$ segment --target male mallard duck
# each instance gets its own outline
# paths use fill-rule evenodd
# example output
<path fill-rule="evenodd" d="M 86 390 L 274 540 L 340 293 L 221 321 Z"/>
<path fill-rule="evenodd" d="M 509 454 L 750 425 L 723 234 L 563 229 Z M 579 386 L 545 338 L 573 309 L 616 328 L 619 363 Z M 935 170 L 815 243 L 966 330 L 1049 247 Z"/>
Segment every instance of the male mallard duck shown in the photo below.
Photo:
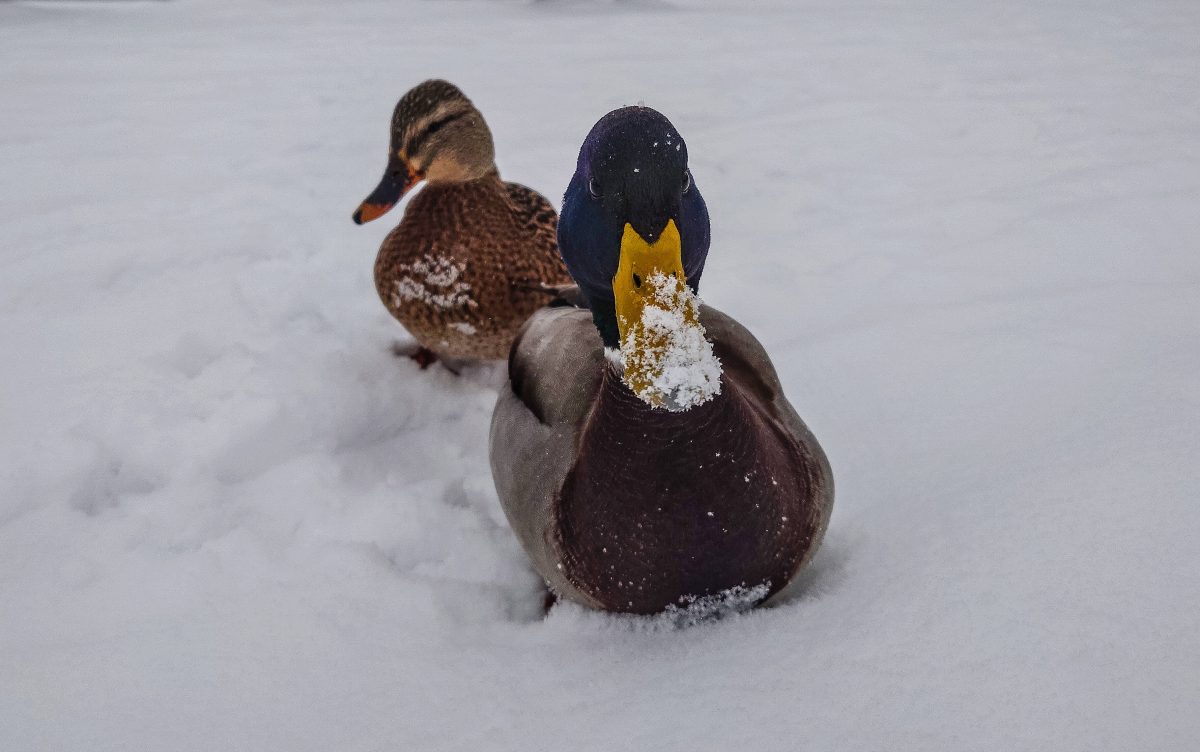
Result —
<path fill-rule="evenodd" d="M 545 198 L 526 186 L 501 180 L 495 165 L 493 139 L 482 115 L 458 88 L 443 80 L 426 80 L 401 97 L 393 114 L 387 168 L 380 183 L 352 215 L 358 225 L 384 215 L 421 179 L 429 183 L 408 205 L 400 224 L 385 238 L 375 262 L 375 286 L 386 308 L 416 339 L 420 348 L 413 356 L 423 367 L 439 356 L 448 359 L 501 359 L 507 355 L 516 331 L 532 312 L 550 301 L 545 288 L 570 282 L 558 252 L 555 235 L 556 212 Z"/>
<path fill-rule="evenodd" d="M 699 302 L 695 295 L 710 245 L 707 207 L 688 170 L 686 145 L 669 121 L 654 109 L 629 106 L 606 115 L 591 130 L 580 151 L 576 172 L 566 192 L 557 235 L 561 251 L 589 310 L 561 305 L 537 311 L 519 332 L 509 359 L 509 384 L 501 390 L 491 426 L 490 457 L 499 498 L 522 545 L 553 592 L 594 608 L 648 614 L 724 593 L 760 601 L 781 591 L 811 558 L 821 542 L 833 506 L 833 479 L 824 451 L 785 398 L 770 360 L 757 340 L 735 320 Z"/>

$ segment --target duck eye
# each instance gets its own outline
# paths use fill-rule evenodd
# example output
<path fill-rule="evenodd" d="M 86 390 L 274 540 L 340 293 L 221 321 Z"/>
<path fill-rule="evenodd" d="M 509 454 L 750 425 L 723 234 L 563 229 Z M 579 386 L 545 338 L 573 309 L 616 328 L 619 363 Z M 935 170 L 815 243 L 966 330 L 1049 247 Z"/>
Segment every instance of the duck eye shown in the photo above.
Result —
<path fill-rule="evenodd" d="M 597 199 L 601 197 L 602 194 L 598 182 L 594 176 L 589 179 L 588 188 L 589 193 L 592 197 Z"/>
<path fill-rule="evenodd" d="M 692 178 L 689 170 L 685 170 L 683 178 L 682 189 L 682 193 L 686 194 L 690 191 L 692 184 Z"/>

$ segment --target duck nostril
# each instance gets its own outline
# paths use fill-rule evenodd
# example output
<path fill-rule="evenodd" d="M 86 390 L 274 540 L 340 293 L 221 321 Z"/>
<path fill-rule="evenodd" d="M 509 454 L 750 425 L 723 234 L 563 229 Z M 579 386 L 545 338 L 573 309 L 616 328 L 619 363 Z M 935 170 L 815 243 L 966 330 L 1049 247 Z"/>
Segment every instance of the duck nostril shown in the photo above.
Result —
<path fill-rule="evenodd" d="M 635 288 L 640 288 L 642 283 L 641 277 L 637 273 L 633 273 L 633 280 Z"/>

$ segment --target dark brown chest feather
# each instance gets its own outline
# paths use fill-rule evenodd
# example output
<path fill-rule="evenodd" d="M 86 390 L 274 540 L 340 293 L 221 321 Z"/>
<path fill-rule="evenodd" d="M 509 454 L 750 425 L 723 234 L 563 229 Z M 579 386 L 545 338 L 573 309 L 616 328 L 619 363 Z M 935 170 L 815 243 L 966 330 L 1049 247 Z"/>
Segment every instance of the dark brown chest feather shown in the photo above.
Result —
<path fill-rule="evenodd" d="M 558 538 L 556 543 L 567 578 L 608 610 L 655 613 L 685 597 L 712 595 L 737 586 L 752 588 L 766 583 L 774 594 L 793 577 L 815 537 L 821 513 L 811 495 L 820 470 L 793 437 L 786 434 L 732 382 L 724 380 L 721 396 L 680 414 L 651 408 L 633 395 L 613 372 L 607 370 L 594 411 L 580 439 L 579 460 L 568 476 L 556 507 Z"/>

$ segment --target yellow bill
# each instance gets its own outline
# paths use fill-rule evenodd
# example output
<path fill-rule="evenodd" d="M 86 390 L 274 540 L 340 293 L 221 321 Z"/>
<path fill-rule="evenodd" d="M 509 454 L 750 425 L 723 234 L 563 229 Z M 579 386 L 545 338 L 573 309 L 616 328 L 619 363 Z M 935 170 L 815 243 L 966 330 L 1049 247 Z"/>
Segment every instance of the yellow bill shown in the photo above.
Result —
<path fill-rule="evenodd" d="M 612 280 L 625 382 L 635 394 L 652 406 L 675 410 L 684 410 L 707 401 L 720 391 L 720 366 L 699 322 L 699 300 L 687 285 L 681 257 L 681 240 L 675 222 L 670 220 L 655 243 L 648 243 L 628 224 L 624 226 L 618 270 Z"/>
<path fill-rule="evenodd" d="M 646 303 L 654 300 L 659 289 L 649 281 L 658 273 L 674 279 L 681 285 L 686 283 L 682 262 L 680 236 L 673 218 L 667 224 L 658 239 L 653 243 L 648 243 L 626 222 L 623 232 L 618 269 L 613 279 L 614 298 L 620 336 L 623 343 L 631 329 L 641 321 Z"/>

